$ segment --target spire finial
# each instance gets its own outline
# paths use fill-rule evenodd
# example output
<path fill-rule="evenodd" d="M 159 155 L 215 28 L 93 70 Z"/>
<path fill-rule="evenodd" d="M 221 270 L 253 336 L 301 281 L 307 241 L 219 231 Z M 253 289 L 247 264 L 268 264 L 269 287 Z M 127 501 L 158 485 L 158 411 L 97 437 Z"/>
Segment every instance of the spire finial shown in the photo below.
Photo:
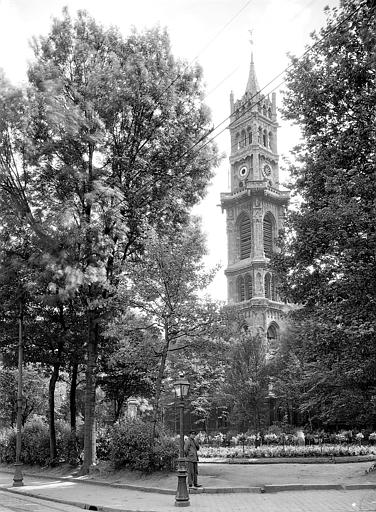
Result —
<path fill-rule="evenodd" d="M 253 63 L 253 47 L 254 43 L 253 36 L 253 29 L 250 29 L 248 30 L 249 34 L 249 42 L 251 46 L 251 63 Z"/>

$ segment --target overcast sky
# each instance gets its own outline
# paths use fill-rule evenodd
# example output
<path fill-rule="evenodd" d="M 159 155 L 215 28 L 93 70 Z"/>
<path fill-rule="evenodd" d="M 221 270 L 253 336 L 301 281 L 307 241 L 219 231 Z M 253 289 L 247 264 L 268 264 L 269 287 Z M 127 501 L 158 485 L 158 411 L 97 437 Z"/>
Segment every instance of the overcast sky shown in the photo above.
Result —
<path fill-rule="evenodd" d="M 310 41 L 310 33 L 325 24 L 324 6 L 337 7 L 340 0 L 0 0 L 0 66 L 13 83 L 25 82 L 27 62 L 32 59 L 29 43 L 31 36 L 46 34 L 51 26 L 51 18 L 60 16 L 63 6 L 68 6 L 72 15 L 79 9 L 85 9 L 103 25 L 117 25 L 123 33 L 127 34 L 132 26 L 140 29 L 158 24 L 168 29 L 174 54 L 191 62 L 196 60 L 202 65 L 208 94 L 205 100 L 212 110 L 213 123 L 218 126 L 229 114 L 229 94 L 232 89 L 237 100 L 244 92 L 247 80 L 251 50 L 249 29 L 253 31 L 253 53 L 259 85 L 261 89 L 283 71 L 288 64 L 287 52 L 300 56 Z M 208 265 L 219 263 L 223 265 L 209 291 L 214 298 L 226 301 L 226 282 L 223 271 L 227 263 L 225 217 L 218 206 L 220 193 L 228 190 L 228 175 L 229 135 L 226 129 L 217 139 L 220 150 L 227 155 L 216 174 L 206 199 L 195 211 L 202 216 L 204 229 L 207 233 L 209 250 Z M 280 126 L 278 138 L 280 156 L 288 156 L 290 149 L 297 143 L 298 133 L 279 118 Z M 266 93 L 271 92 L 284 80 L 282 76 L 265 89 Z M 281 105 L 281 94 L 277 87 L 277 104 Z"/>

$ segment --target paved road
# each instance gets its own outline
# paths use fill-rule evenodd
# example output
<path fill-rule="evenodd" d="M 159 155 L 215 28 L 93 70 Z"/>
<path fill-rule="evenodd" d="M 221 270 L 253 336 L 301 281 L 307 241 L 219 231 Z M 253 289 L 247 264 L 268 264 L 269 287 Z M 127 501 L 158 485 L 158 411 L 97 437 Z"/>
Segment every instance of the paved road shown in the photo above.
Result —
<path fill-rule="evenodd" d="M 0 491 L 0 512 L 77 512 L 81 509 L 70 505 L 60 504 L 48 501 L 33 498 L 25 496 L 19 496 L 6 492 Z"/>

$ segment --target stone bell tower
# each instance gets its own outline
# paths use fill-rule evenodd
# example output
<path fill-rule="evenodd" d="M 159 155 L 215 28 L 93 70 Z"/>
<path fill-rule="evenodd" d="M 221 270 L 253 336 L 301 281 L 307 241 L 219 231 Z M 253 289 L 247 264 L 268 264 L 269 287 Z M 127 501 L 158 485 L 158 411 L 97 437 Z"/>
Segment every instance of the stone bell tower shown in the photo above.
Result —
<path fill-rule="evenodd" d="M 271 98 L 262 94 L 259 87 L 252 55 L 247 85 L 243 97 L 235 102 L 232 91 L 230 97 L 231 116 L 229 128 L 231 140 L 230 169 L 230 192 L 221 194 L 221 207 L 226 211 L 228 256 L 228 265 L 225 271 L 228 285 L 228 303 L 235 306 L 243 315 L 250 327 L 266 336 L 270 350 L 278 341 L 280 332 L 283 327 L 286 305 L 282 303 L 278 295 L 278 285 L 269 264 L 272 253 L 276 250 L 275 241 L 283 224 L 284 214 L 289 198 L 289 192 L 280 190 L 277 142 L 277 132 L 276 93 L 272 94 Z"/>

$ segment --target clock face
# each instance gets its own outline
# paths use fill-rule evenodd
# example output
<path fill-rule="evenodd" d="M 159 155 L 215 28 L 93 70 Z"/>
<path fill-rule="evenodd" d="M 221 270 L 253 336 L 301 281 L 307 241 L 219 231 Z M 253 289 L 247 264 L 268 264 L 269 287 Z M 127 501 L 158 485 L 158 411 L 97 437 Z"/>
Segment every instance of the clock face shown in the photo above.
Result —
<path fill-rule="evenodd" d="M 267 176 L 269 177 L 271 174 L 272 170 L 270 165 L 266 164 L 265 164 L 263 168 L 263 173 Z"/>
<path fill-rule="evenodd" d="M 238 172 L 240 178 L 244 179 L 248 174 L 248 168 L 245 166 L 244 166 L 240 168 Z"/>

